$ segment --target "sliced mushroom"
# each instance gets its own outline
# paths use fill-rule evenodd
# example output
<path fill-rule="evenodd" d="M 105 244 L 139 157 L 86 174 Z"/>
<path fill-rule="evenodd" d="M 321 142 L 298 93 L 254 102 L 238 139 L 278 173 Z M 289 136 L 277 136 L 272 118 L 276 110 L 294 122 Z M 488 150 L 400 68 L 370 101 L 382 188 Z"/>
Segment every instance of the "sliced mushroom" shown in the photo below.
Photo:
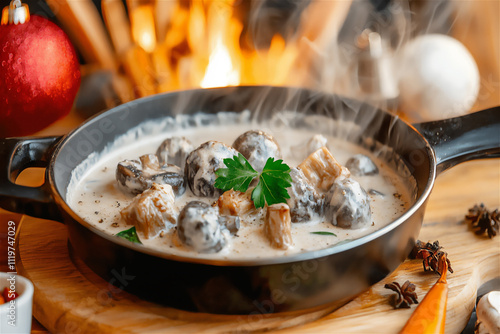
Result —
<path fill-rule="evenodd" d="M 192 144 L 189 140 L 184 137 L 178 137 L 174 136 L 163 141 L 158 148 L 156 154 L 158 158 L 161 165 L 168 164 L 172 164 L 178 166 L 184 171 L 185 162 L 188 155 L 194 148 Z"/>
<path fill-rule="evenodd" d="M 351 178 L 339 177 L 334 183 L 326 196 L 326 200 L 325 217 L 331 224 L 345 228 L 358 229 L 368 225 L 371 223 L 371 213 L 368 195 L 358 182 Z"/>
<path fill-rule="evenodd" d="M 240 228 L 241 222 L 241 221 L 240 217 L 236 216 L 220 216 L 219 219 L 219 223 L 227 229 L 231 234 L 232 235 L 236 235 Z"/>
<path fill-rule="evenodd" d="M 185 173 L 189 186 L 194 195 L 202 197 L 211 197 L 220 196 L 222 191 L 214 187 L 216 178 L 215 171 L 220 168 L 225 168 L 223 160 L 227 158 L 231 158 L 237 155 L 237 151 L 221 142 L 213 141 L 208 141 L 200 146 L 189 154 L 186 160 Z"/>
<path fill-rule="evenodd" d="M 365 155 L 361 154 L 357 154 L 352 157 L 346 162 L 346 166 L 352 174 L 358 176 L 373 175 L 377 175 L 379 171 L 377 167 L 369 157 Z"/>
<path fill-rule="evenodd" d="M 143 177 L 142 166 L 141 162 L 137 160 L 125 160 L 118 163 L 116 171 L 116 179 L 117 179 L 119 188 L 124 192 L 127 192 L 135 195 L 140 193 L 147 189 L 151 186 L 151 182 L 147 178 Z"/>
<path fill-rule="evenodd" d="M 299 223 L 311 221 L 315 217 L 317 217 L 322 214 L 324 203 L 324 195 L 320 195 L 316 190 L 309 182 L 301 170 L 297 168 L 294 168 L 289 172 L 292 179 L 292 186 L 287 190 L 290 197 L 287 201 L 287 203 L 290 209 L 291 221 L 294 223 Z"/>
<path fill-rule="evenodd" d="M 136 196 L 132 202 L 120 212 L 123 219 L 127 224 L 134 225 L 137 231 L 143 233 L 146 239 L 156 236 L 161 230 L 165 229 L 168 223 L 175 224 L 179 213 L 178 209 L 175 204 L 175 198 L 172 187 L 168 184 L 162 185 L 153 183 L 151 188 Z"/>
<path fill-rule="evenodd" d="M 264 230 L 265 234 L 270 242 L 272 247 L 279 249 L 286 250 L 293 244 L 292 240 L 291 231 L 291 223 L 290 210 L 287 204 L 279 203 L 267 207 L 267 211 L 265 221 Z"/>
<path fill-rule="evenodd" d="M 211 206 L 203 202 L 197 201 L 191 201 L 182 210 L 178 218 L 178 228 L 177 230 L 179 238 L 185 245 L 192 248 L 196 251 L 202 253 L 206 253 L 219 252 L 226 244 L 226 240 L 221 230 L 219 220 L 219 216 L 217 208 Z"/>
<path fill-rule="evenodd" d="M 119 187 L 123 191 L 136 195 L 150 188 L 153 183 L 163 184 L 167 184 L 171 185 L 177 197 L 181 195 L 185 192 L 185 183 L 184 176 L 180 168 L 174 165 L 168 165 L 160 166 L 158 159 L 155 154 L 149 154 L 139 157 L 140 161 L 136 160 L 125 160 L 118 163 L 116 173 L 116 177 Z"/>
<path fill-rule="evenodd" d="M 255 170 L 262 171 L 269 157 L 272 157 L 276 159 L 281 159 L 281 151 L 279 146 L 275 139 L 270 135 L 262 131 L 252 130 L 244 133 L 235 140 L 232 146 L 246 158 Z"/>

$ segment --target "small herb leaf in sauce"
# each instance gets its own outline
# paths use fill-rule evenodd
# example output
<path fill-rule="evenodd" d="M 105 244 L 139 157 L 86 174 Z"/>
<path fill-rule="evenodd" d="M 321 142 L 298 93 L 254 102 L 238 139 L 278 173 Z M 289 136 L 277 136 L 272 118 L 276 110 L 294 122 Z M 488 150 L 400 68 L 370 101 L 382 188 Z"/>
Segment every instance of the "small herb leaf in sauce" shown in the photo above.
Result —
<path fill-rule="evenodd" d="M 286 203 L 286 199 L 290 198 L 290 197 L 286 189 L 291 186 L 292 180 L 290 174 L 290 167 L 282 162 L 284 160 L 274 160 L 274 158 L 269 158 L 266 163 L 262 172 L 259 176 L 259 182 L 253 191 L 251 197 L 256 208 L 264 207 L 266 201 L 268 205 L 271 205 L 281 203 Z"/>
<path fill-rule="evenodd" d="M 337 235 L 331 232 L 323 231 L 313 231 L 315 232 L 310 232 L 311 234 L 320 235 L 332 235 L 336 237 Z"/>
<path fill-rule="evenodd" d="M 139 238 L 137 234 L 135 226 L 127 230 L 122 231 L 116 234 L 116 236 L 120 237 L 132 242 L 137 243 L 142 243 Z"/>
<path fill-rule="evenodd" d="M 240 153 L 232 158 L 227 158 L 223 160 L 227 168 L 221 168 L 215 171 L 217 178 L 215 183 L 215 187 L 224 191 L 232 189 L 236 191 L 245 192 L 248 188 L 252 180 L 260 174 L 253 169 L 253 168 L 243 155 Z"/>
<path fill-rule="evenodd" d="M 261 173 L 257 172 L 241 153 L 232 158 L 223 160 L 227 168 L 221 168 L 215 171 L 217 178 L 215 183 L 215 187 L 224 191 L 232 189 L 236 191 L 245 192 L 254 178 L 258 177 L 259 181 L 257 185 L 252 191 L 251 198 L 256 208 L 264 207 L 266 203 L 269 205 L 280 203 L 286 203 L 286 199 L 290 198 L 286 189 L 291 186 L 290 167 L 281 160 L 268 159 Z"/>

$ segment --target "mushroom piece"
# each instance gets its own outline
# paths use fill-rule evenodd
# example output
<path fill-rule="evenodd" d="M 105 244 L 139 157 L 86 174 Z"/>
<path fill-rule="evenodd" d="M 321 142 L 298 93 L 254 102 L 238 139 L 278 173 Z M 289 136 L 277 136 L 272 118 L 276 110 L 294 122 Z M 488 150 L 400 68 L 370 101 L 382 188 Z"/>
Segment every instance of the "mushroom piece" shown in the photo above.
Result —
<path fill-rule="evenodd" d="M 327 143 L 327 138 L 322 135 L 318 134 L 312 137 L 307 143 L 306 148 L 308 156 L 309 155 L 313 153 L 319 149 L 323 147 L 326 147 Z"/>
<path fill-rule="evenodd" d="M 366 226 L 371 223 L 371 213 L 368 195 L 358 182 L 351 178 L 339 177 L 334 183 L 326 196 L 326 200 L 325 217 L 331 224 L 345 228 L 358 229 Z"/>
<path fill-rule="evenodd" d="M 241 222 L 241 221 L 240 217 L 236 216 L 220 216 L 219 219 L 220 224 L 226 228 L 230 233 L 232 235 L 236 235 L 240 228 Z"/>
<path fill-rule="evenodd" d="M 180 240 L 186 245 L 201 253 L 206 253 L 219 252 L 226 244 L 226 240 L 221 230 L 219 219 L 219 214 L 217 208 L 211 206 L 203 202 L 197 201 L 192 201 L 185 206 L 180 213 L 178 219 L 178 227 L 177 231 Z"/>
<path fill-rule="evenodd" d="M 174 136 L 163 141 L 158 148 L 156 152 L 158 158 L 161 165 L 168 164 L 172 164 L 178 166 L 183 170 L 187 156 L 194 148 L 192 144 L 189 140 L 184 137 L 180 137 Z"/>
<path fill-rule="evenodd" d="M 477 314 L 476 331 L 475 333 L 482 334 L 489 334 L 500 333 L 500 291 L 492 291 L 482 296 L 477 305 L 477 309 L 476 314 Z"/>
<path fill-rule="evenodd" d="M 220 168 L 225 168 L 223 160 L 237 155 L 237 151 L 223 143 L 215 141 L 209 141 L 199 146 L 189 154 L 186 160 L 185 173 L 189 186 L 194 195 L 202 197 L 211 197 L 220 196 L 222 191 L 214 186 L 216 178 L 215 171 Z"/>
<path fill-rule="evenodd" d="M 350 173 L 346 168 L 341 166 L 326 147 L 322 147 L 307 157 L 298 167 L 304 173 L 305 177 L 309 180 L 310 184 L 320 191 L 325 192 L 329 190 L 336 179 L 340 176 L 349 177 Z"/>
<path fill-rule="evenodd" d="M 272 157 L 276 159 L 282 159 L 281 151 L 279 146 L 275 139 L 271 135 L 259 130 L 252 130 L 244 133 L 235 140 L 232 146 L 246 158 L 255 170 L 261 172 L 267 162 L 268 158 Z"/>
<path fill-rule="evenodd" d="M 153 154 L 148 154 L 140 157 L 139 160 L 125 160 L 118 163 L 116 171 L 116 177 L 119 187 L 122 191 L 137 195 L 150 188 L 153 183 L 163 184 L 167 184 L 171 185 L 176 196 L 182 195 L 185 191 L 185 183 L 184 176 L 181 169 L 177 166 L 173 165 L 168 165 L 160 166 L 157 156 Z"/>
<path fill-rule="evenodd" d="M 326 137 L 322 135 L 315 135 L 307 142 L 306 147 L 306 151 L 308 155 L 310 155 L 324 146 L 326 147 L 327 141 Z"/>
<path fill-rule="evenodd" d="M 373 175 L 377 175 L 379 171 L 377 167 L 369 157 L 365 155 L 361 154 L 357 154 L 352 157 L 346 162 L 346 166 L 352 174 L 358 176 Z"/>
<path fill-rule="evenodd" d="M 252 211 L 256 209 L 252 200 L 251 199 L 251 192 L 249 191 L 245 192 L 245 193 L 237 191 L 231 189 L 223 193 L 215 203 L 218 208 L 221 215 L 242 216 L 248 214 Z"/>
<path fill-rule="evenodd" d="M 327 138 L 320 134 L 316 134 L 310 138 L 306 141 L 296 145 L 290 147 L 290 153 L 294 158 L 299 159 L 303 159 L 316 151 L 321 148 L 327 146 Z"/>
<path fill-rule="evenodd" d="M 271 244 L 275 248 L 285 250 L 289 248 L 293 243 L 291 233 L 291 222 L 290 209 L 287 204 L 279 203 L 267 207 L 267 211 L 265 219 L 264 231 Z"/>
<path fill-rule="evenodd" d="M 288 191 L 290 198 L 286 201 L 290 209 L 291 221 L 294 223 L 300 223 L 310 221 L 313 217 L 321 215 L 323 211 L 324 201 L 324 195 L 319 194 L 313 186 L 309 182 L 301 170 L 297 168 L 294 168 L 289 172 L 292 179 L 292 184 Z"/>
<path fill-rule="evenodd" d="M 151 188 L 136 196 L 132 202 L 120 212 L 123 219 L 127 224 L 135 226 L 137 231 L 143 233 L 146 239 L 156 236 L 162 230 L 166 228 L 166 223 L 175 224 L 179 213 L 178 209 L 175 204 L 175 198 L 173 190 L 171 186 L 167 184 L 163 185 L 153 183 Z"/>
<path fill-rule="evenodd" d="M 312 137 L 306 142 L 300 145 L 301 149 L 305 152 L 307 156 L 313 153 L 323 147 L 327 147 L 327 138 L 321 134 L 317 134 Z"/>

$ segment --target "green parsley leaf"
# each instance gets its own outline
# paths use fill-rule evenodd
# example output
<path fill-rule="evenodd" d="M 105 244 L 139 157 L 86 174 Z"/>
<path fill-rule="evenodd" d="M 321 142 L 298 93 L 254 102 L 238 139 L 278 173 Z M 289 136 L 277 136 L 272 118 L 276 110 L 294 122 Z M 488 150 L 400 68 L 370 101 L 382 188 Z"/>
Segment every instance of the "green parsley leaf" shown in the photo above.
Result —
<path fill-rule="evenodd" d="M 236 191 L 245 192 L 248 188 L 252 180 L 260 174 L 253 169 L 251 165 L 241 153 L 240 153 L 232 158 L 225 158 L 223 161 L 227 168 L 221 168 L 215 171 L 217 178 L 215 183 L 215 187 L 224 191 L 232 189 Z"/>
<path fill-rule="evenodd" d="M 280 203 L 286 203 L 286 199 L 290 198 L 286 188 L 290 187 L 292 180 L 289 174 L 290 170 L 289 166 L 283 163 L 283 160 L 274 160 L 274 158 L 268 158 L 263 170 L 259 177 L 259 182 L 253 191 L 251 197 L 256 208 L 264 207 L 266 201 L 268 205 Z"/>
<path fill-rule="evenodd" d="M 116 236 L 121 237 L 129 241 L 136 243 L 142 243 L 139 238 L 137 234 L 135 226 L 127 230 L 122 231 L 116 234 Z"/>
<path fill-rule="evenodd" d="M 311 234 L 322 235 L 330 235 L 337 236 L 337 235 L 331 232 L 323 231 L 313 231 L 315 232 L 310 232 Z"/>
<path fill-rule="evenodd" d="M 264 207 L 266 203 L 269 205 L 280 203 L 286 203 L 286 199 L 290 198 L 286 188 L 290 187 L 292 182 L 291 176 L 289 175 L 290 167 L 282 162 L 283 160 L 275 160 L 272 157 L 267 160 L 262 172 L 260 173 L 255 170 L 241 153 L 231 159 L 224 159 L 224 164 L 228 167 L 218 169 L 215 173 L 217 176 L 215 187 L 224 191 L 232 189 L 236 191 L 245 192 L 254 178 L 258 176 L 259 182 L 252 192 L 251 197 L 256 208 Z"/>

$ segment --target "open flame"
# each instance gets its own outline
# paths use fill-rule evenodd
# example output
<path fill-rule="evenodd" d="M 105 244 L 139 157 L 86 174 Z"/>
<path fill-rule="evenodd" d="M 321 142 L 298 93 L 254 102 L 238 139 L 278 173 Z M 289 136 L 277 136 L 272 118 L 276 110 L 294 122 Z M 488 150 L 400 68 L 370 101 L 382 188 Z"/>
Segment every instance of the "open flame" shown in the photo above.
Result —
<path fill-rule="evenodd" d="M 228 50 L 222 41 L 222 38 L 218 38 L 216 45 L 209 58 L 209 61 L 204 78 L 200 84 L 202 88 L 233 86 L 238 85 L 240 81 L 240 73 L 233 66 L 231 57 Z"/>
<path fill-rule="evenodd" d="M 193 4 L 190 17 L 192 18 L 189 31 L 192 32 L 189 37 L 190 43 L 194 48 L 203 44 L 204 31 L 207 33 L 209 57 L 204 76 L 200 84 L 202 88 L 232 86 L 240 84 L 240 72 L 237 51 L 239 48 L 238 41 L 233 39 L 234 32 L 238 34 L 242 31 L 240 25 L 231 17 L 232 11 L 233 0 L 227 0 L 223 1 L 214 1 L 209 4 L 207 8 L 207 16 L 205 17 L 199 1 L 197 4 Z M 198 25 L 199 21 L 206 22 L 205 28 L 197 26 L 197 30 L 193 25 Z M 198 49 L 198 55 L 202 55 L 205 50 Z"/>
<path fill-rule="evenodd" d="M 233 86 L 241 84 L 253 85 L 258 84 L 281 85 L 285 84 L 298 55 L 298 48 L 293 44 L 287 45 L 280 35 L 274 36 L 267 50 L 254 50 L 240 46 L 240 39 L 243 29 L 241 18 L 236 18 L 235 10 L 241 3 L 237 0 L 207 0 L 203 1 L 178 2 L 171 6 L 167 20 L 158 18 L 159 12 L 158 4 L 143 2 L 139 5 L 130 6 L 128 0 L 132 46 L 122 58 L 123 65 L 128 77 L 132 79 L 136 96 L 143 96 L 165 91 L 179 89 Z M 168 22 L 163 32 L 158 26 L 159 21 Z M 117 27 L 107 26 L 112 29 Z"/>
<path fill-rule="evenodd" d="M 250 41 L 244 28 L 248 23 L 241 15 L 245 10 L 246 3 L 239 0 L 216 0 L 165 2 L 149 0 L 138 2 L 131 0 L 127 2 L 130 27 L 112 25 L 111 22 L 127 22 L 126 17 L 118 18 L 119 11 L 111 11 L 104 5 L 103 10 L 111 36 L 123 36 L 125 30 L 131 31 L 127 39 L 131 41 L 131 46 L 123 45 L 123 39 L 112 39 L 116 50 L 125 50 L 118 58 L 122 63 L 122 67 L 132 82 L 135 95 L 139 97 L 161 92 L 180 89 L 218 87 L 237 85 L 304 85 L 304 77 L 298 74 L 308 69 L 308 53 L 311 49 L 303 39 L 286 38 L 276 31 L 267 47 L 258 47 Z M 306 37 L 310 40 L 314 40 L 310 35 Z M 308 34 L 305 28 L 303 36 Z M 124 9 L 121 15 L 126 15 Z M 116 46 L 121 41 L 121 47 Z"/>

